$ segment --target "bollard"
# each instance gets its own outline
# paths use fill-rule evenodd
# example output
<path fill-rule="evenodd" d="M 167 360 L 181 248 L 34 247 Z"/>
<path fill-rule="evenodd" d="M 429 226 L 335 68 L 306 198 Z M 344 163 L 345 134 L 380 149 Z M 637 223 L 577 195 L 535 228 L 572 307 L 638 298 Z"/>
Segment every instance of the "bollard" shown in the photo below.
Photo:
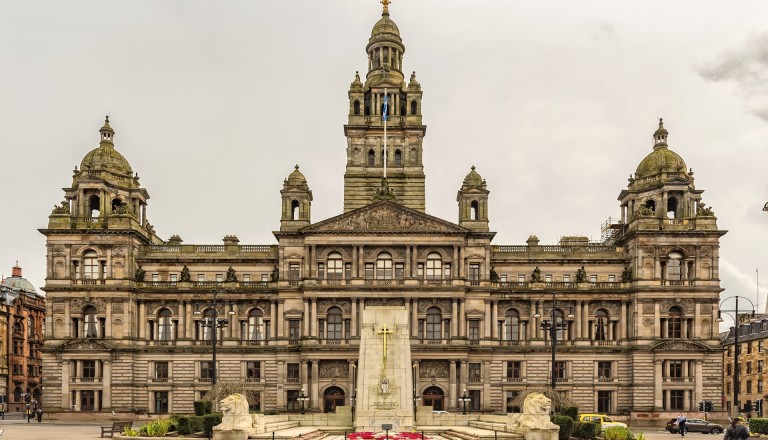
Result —
<path fill-rule="evenodd" d="M 494 430 L 494 440 L 497 440 L 497 432 L 498 431 Z"/>
<path fill-rule="evenodd" d="M 273 430 L 272 435 L 272 440 L 276 439 L 275 438 L 275 433 Z"/>

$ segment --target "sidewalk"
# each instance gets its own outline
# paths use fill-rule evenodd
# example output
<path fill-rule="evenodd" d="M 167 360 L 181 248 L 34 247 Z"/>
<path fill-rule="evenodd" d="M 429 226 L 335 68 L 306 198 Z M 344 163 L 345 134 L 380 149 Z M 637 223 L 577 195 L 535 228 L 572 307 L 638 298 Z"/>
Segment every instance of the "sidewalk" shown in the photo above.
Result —
<path fill-rule="evenodd" d="M 29 424 L 25 419 L 10 419 L 6 416 L 6 420 L 0 420 L 0 429 L 4 430 L 2 439 L 17 440 L 53 440 L 70 439 L 74 440 L 87 439 L 99 439 L 101 431 L 99 427 L 103 424 L 71 424 L 47 423 L 44 418 L 42 424 L 33 419 Z"/>

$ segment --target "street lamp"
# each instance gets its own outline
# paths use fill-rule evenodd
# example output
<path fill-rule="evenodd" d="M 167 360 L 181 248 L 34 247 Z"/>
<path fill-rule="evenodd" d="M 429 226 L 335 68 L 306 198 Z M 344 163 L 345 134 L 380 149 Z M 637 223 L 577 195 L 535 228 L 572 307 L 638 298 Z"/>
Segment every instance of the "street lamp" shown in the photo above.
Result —
<path fill-rule="evenodd" d="M 463 415 L 467 415 L 467 403 L 471 401 L 471 398 L 467 396 L 467 391 L 465 388 L 462 395 L 458 400 L 459 403 L 463 403 Z"/>
<path fill-rule="evenodd" d="M 739 298 L 742 298 L 748 301 L 752 306 L 751 319 L 754 319 L 755 315 L 755 307 L 751 300 L 745 297 L 736 296 L 732 296 L 722 300 L 719 305 L 719 307 L 716 322 L 722 322 L 724 321 L 721 315 L 722 310 L 720 308 L 725 301 L 732 298 L 735 298 L 735 309 L 730 311 L 735 313 L 734 326 L 732 327 L 734 335 L 734 358 L 733 381 L 734 388 L 733 391 L 733 412 L 737 415 L 739 411 L 739 354 L 740 350 L 739 345 L 739 329 L 740 325 L 739 320 Z"/>
<path fill-rule="evenodd" d="M 551 352 L 551 383 L 550 385 L 553 390 L 556 388 L 556 355 L 557 331 L 567 327 L 567 323 L 563 321 L 557 323 L 556 314 L 557 306 L 555 292 L 553 291 L 552 293 L 551 320 L 543 319 L 540 325 L 542 330 L 550 332 Z M 534 318 L 539 318 L 543 315 L 539 314 L 540 300 L 537 300 L 535 304 L 535 311 Z M 571 307 L 567 316 L 568 319 L 573 319 L 574 315 Z"/>
<path fill-rule="evenodd" d="M 195 301 L 194 308 L 194 315 L 201 315 L 200 306 L 209 306 L 213 316 L 209 320 L 208 316 L 202 320 L 200 326 L 206 328 L 210 328 L 212 332 L 212 372 L 211 383 L 215 386 L 217 382 L 217 369 L 216 365 L 217 343 L 217 334 L 218 330 L 227 327 L 230 321 L 226 318 L 218 318 L 219 313 L 217 307 L 217 296 L 219 292 L 216 290 L 213 291 L 213 299 L 211 303 L 202 303 L 198 301 Z M 231 316 L 235 315 L 233 302 L 228 301 L 229 311 L 226 313 Z"/>
<path fill-rule="evenodd" d="M 305 402 L 309 401 L 309 397 L 305 395 L 305 389 L 302 388 L 300 392 L 300 396 L 296 399 L 301 402 L 301 408 L 300 412 L 302 415 L 305 414 Z"/>

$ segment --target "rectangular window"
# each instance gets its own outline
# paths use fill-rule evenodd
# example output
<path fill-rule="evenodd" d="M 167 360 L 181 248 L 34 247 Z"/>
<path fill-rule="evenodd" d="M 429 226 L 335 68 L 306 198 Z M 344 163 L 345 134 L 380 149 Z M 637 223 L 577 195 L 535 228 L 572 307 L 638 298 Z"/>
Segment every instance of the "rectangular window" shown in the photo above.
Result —
<path fill-rule="evenodd" d="M 474 286 L 475 286 L 479 285 L 480 281 L 480 264 L 476 263 L 471 263 L 469 266 L 469 274 L 470 284 Z"/>
<path fill-rule="evenodd" d="M 418 263 L 417 266 L 417 278 L 419 279 L 423 279 L 424 277 L 424 264 L 422 263 Z"/>
<path fill-rule="evenodd" d="M 214 376 L 214 372 L 213 363 L 210 361 L 200 361 L 200 379 L 203 381 L 211 381 Z"/>
<path fill-rule="evenodd" d="M 612 378 L 611 370 L 612 362 L 610 361 L 598 361 L 597 366 L 598 379 L 608 379 Z"/>
<path fill-rule="evenodd" d="M 563 282 L 569 282 L 571 281 L 571 277 L 570 274 L 566 274 L 564 275 L 563 276 Z"/>
<path fill-rule="evenodd" d="M 567 376 L 566 375 L 566 361 L 557 361 L 554 363 L 555 369 L 555 376 L 557 381 L 565 381 Z"/>
<path fill-rule="evenodd" d="M 752 372 L 752 362 L 750 361 L 748 362 L 746 362 L 746 372 L 747 374 L 751 374 Z"/>
<path fill-rule="evenodd" d="M 155 282 L 159 281 L 159 274 L 152 274 L 151 277 L 151 281 Z"/>
<path fill-rule="evenodd" d="M 518 277 L 518 282 L 521 283 L 525 283 L 526 281 L 526 276 L 522 274 L 519 274 Z"/>
<path fill-rule="evenodd" d="M 545 274 L 545 282 L 547 283 L 551 283 L 553 280 L 552 274 Z"/>
<path fill-rule="evenodd" d="M 752 393 L 752 382 L 751 380 L 747 380 L 746 383 L 746 393 Z"/>
<path fill-rule="evenodd" d="M 608 274 L 608 282 L 615 282 L 616 280 L 616 276 L 614 274 L 610 274 L 609 276 Z"/>
<path fill-rule="evenodd" d="M 521 361 L 508 361 L 506 364 L 506 375 L 507 381 L 521 381 L 522 377 Z"/>
<path fill-rule="evenodd" d="M 590 275 L 590 281 L 591 283 L 595 283 L 599 280 L 598 279 L 597 275 Z"/>
<path fill-rule="evenodd" d="M 446 279 L 450 279 L 452 278 L 451 269 L 451 264 L 449 263 L 445 263 L 444 266 L 444 278 Z"/>
<path fill-rule="evenodd" d="M 602 413 L 612 413 L 612 408 L 611 401 L 612 393 L 611 391 L 601 390 L 597 392 L 597 412 Z"/>
<path fill-rule="evenodd" d="M 92 379 L 96 378 L 96 361 L 92 360 L 83 360 L 82 363 L 82 370 L 83 372 L 82 377 L 85 379 Z"/>
<path fill-rule="evenodd" d="M 205 275 L 203 274 L 198 274 L 197 277 L 197 281 L 200 282 L 204 282 L 205 280 Z"/>
<path fill-rule="evenodd" d="M 395 279 L 401 280 L 404 279 L 404 264 L 402 263 L 396 263 L 395 266 Z"/>
<path fill-rule="evenodd" d="M 450 329 L 450 321 L 449 319 L 445 319 L 443 323 L 443 329 L 444 337 L 442 337 L 446 340 L 451 338 Z"/>
<path fill-rule="evenodd" d="M 293 263 L 289 264 L 289 281 L 295 283 L 299 281 L 300 279 L 300 265 L 297 263 Z"/>
<path fill-rule="evenodd" d="M 176 274 L 170 274 L 170 279 L 168 279 L 172 282 L 177 282 L 178 280 L 178 275 Z"/>
<path fill-rule="evenodd" d="M 299 363 L 287 363 L 287 383 L 299 383 L 300 378 L 299 367 Z"/>
<path fill-rule="evenodd" d="M 352 264 L 350 263 L 345 263 L 344 268 L 344 278 L 348 280 L 352 278 Z"/>
<path fill-rule="evenodd" d="M 758 361 L 757 362 L 757 371 L 758 373 L 762 373 L 764 369 L 764 361 L 760 360 Z"/>
<path fill-rule="evenodd" d="M 372 263 L 366 263 L 365 266 L 365 279 L 374 279 L 374 264 Z"/>
<path fill-rule="evenodd" d="M 290 320 L 289 323 L 289 340 L 294 341 L 298 341 L 300 338 L 300 321 L 298 320 Z"/>
<path fill-rule="evenodd" d="M 683 360 L 672 360 L 668 361 L 669 375 L 670 378 L 683 378 Z"/>
<path fill-rule="evenodd" d="M 757 382 L 757 392 L 759 393 L 763 393 L 763 380 L 759 379 Z"/>
<path fill-rule="evenodd" d="M 242 277 L 243 277 L 242 280 L 244 282 L 249 282 L 251 281 L 250 274 L 243 274 Z"/>
<path fill-rule="evenodd" d="M 763 351 L 763 341 L 761 340 L 759 341 L 758 342 L 758 353 L 762 353 Z"/>
<path fill-rule="evenodd" d="M 169 411 L 169 391 L 154 391 L 154 399 L 155 405 L 154 412 L 160 414 L 167 414 Z"/>
<path fill-rule="evenodd" d="M 479 339 L 479 335 L 480 321 L 478 320 L 471 320 L 469 321 L 468 332 L 468 337 L 470 341 L 478 341 Z"/>
<path fill-rule="evenodd" d="M 732 364 L 727 364 L 726 367 L 726 374 L 730 376 L 731 374 L 732 376 Z"/>
<path fill-rule="evenodd" d="M 216 274 L 215 277 L 215 281 L 218 282 L 223 282 L 223 274 Z"/>
<path fill-rule="evenodd" d="M 164 362 L 154 362 L 154 379 L 169 380 L 169 362 L 162 361 Z"/>
<path fill-rule="evenodd" d="M 289 410 L 298 410 L 299 408 L 298 402 L 299 392 L 298 390 L 286 390 L 286 408 Z"/>
<path fill-rule="evenodd" d="M 320 281 L 321 280 L 325 278 L 325 264 L 323 263 L 318 263 L 317 268 L 318 266 L 318 272 L 317 277 Z"/>
<path fill-rule="evenodd" d="M 750 343 L 747 343 L 747 354 L 752 354 L 753 345 L 752 342 L 748 342 Z"/>
<path fill-rule="evenodd" d="M 684 400 L 685 390 L 669 390 L 669 397 L 670 401 L 667 409 L 670 410 L 684 410 Z"/>
<path fill-rule="evenodd" d="M 500 282 L 505 283 L 506 283 L 508 279 L 506 274 L 501 274 L 499 280 Z"/>
<path fill-rule="evenodd" d="M 269 277 L 272 277 L 268 274 L 261 274 L 261 281 L 264 282 L 269 282 L 271 278 Z"/>
<path fill-rule="evenodd" d="M 259 382 L 261 378 L 261 362 L 257 361 L 246 361 L 246 382 Z"/>
<path fill-rule="evenodd" d="M 468 382 L 472 383 L 474 382 L 476 383 L 481 381 L 481 363 L 468 363 Z"/>
<path fill-rule="evenodd" d="M 508 413 L 517 413 L 521 412 L 521 408 L 512 404 L 512 402 L 516 399 L 519 394 L 519 391 L 505 391 L 506 399 L 506 409 Z"/>
<path fill-rule="evenodd" d="M 418 319 L 418 338 L 420 339 L 424 339 L 424 319 Z"/>

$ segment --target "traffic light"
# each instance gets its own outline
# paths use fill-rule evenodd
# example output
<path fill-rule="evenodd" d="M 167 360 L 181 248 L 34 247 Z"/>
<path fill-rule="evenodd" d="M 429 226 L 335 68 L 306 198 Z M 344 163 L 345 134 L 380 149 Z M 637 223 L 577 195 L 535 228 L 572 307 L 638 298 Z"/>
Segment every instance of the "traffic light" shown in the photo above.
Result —
<path fill-rule="evenodd" d="M 747 401 L 744 405 L 743 412 L 748 413 L 753 411 L 753 409 L 751 401 Z"/>
<path fill-rule="evenodd" d="M 712 401 L 707 400 L 706 402 L 705 400 L 705 412 L 712 412 Z"/>
<path fill-rule="evenodd" d="M 700 412 L 704 412 L 705 410 L 705 405 L 704 401 L 699 401 L 698 405 L 698 409 Z"/>
<path fill-rule="evenodd" d="M 25 403 L 29 404 L 30 402 L 30 394 L 28 393 L 26 393 L 24 399 L 25 399 Z"/>

